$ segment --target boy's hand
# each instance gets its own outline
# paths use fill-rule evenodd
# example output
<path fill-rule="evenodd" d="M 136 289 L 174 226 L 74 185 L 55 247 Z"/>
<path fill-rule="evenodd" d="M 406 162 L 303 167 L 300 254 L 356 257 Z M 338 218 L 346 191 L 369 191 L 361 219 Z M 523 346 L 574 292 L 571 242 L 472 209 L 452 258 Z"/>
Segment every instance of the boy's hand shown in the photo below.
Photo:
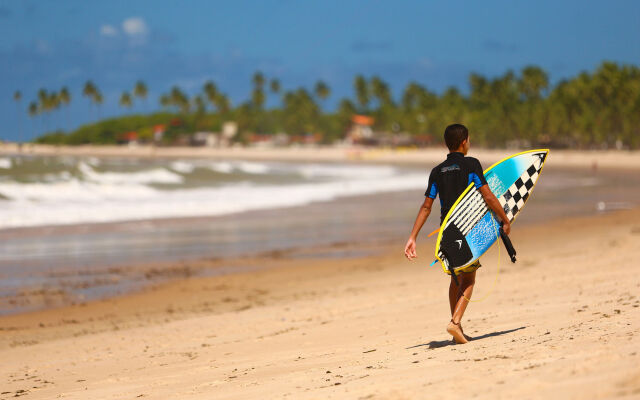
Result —
<path fill-rule="evenodd" d="M 406 244 L 405 249 L 405 255 L 408 260 L 413 260 L 411 259 L 417 258 L 416 249 L 416 244 L 414 239 L 410 237 Z"/>
<path fill-rule="evenodd" d="M 510 232 L 511 225 L 509 221 L 504 221 L 502 225 L 502 229 L 507 236 L 508 234 L 509 236 Z"/>

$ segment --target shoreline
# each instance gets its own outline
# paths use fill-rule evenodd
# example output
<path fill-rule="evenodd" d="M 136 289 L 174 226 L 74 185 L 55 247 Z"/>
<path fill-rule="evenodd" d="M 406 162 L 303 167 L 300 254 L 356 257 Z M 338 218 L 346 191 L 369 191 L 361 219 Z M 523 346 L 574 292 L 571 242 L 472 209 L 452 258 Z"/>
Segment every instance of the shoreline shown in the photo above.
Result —
<path fill-rule="evenodd" d="M 193 147 L 159 147 L 144 145 L 133 146 L 95 145 L 63 146 L 24 143 L 22 151 L 18 151 L 18 145 L 13 143 L 2 143 L 0 147 L 0 155 L 77 156 L 156 158 L 199 158 L 236 159 L 257 161 L 304 162 L 344 162 L 422 165 L 441 161 L 445 147 L 417 149 L 396 149 L 353 147 L 300 147 L 278 148 L 237 147 L 223 148 Z M 552 149 L 550 154 L 555 165 L 561 167 L 640 169 L 640 151 L 594 150 L 561 150 Z M 483 160 L 496 161 L 523 150 L 513 149 L 493 149 L 471 148 L 470 155 Z"/>
<path fill-rule="evenodd" d="M 524 394 L 554 398 L 581 398 L 587 391 L 595 398 L 610 398 L 638 392 L 638 355 L 633 343 L 639 334 L 640 300 L 634 295 L 640 287 L 637 240 L 640 230 L 640 209 L 591 216 L 567 218 L 514 229 L 512 238 L 518 251 L 518 264 L 502 263 L 497 290 L 485 301 L 471 304 L 465 316 L 465 331 L 477 339 L 464 346 L 452 346 L 444 330 L 449 311 L 446 296 L 448 280 L 439 267 L 427 268 L 432 243 L 424 239 L 418 245 L 419 262 L 409 262 L 401 257 L 403 242 L 373 245 L 380 253 L 347 259 L 244 258 L 236 260 L 237 267 L 254 261 L 270 267 L 227 275 L 180 279 L 125 296 L 55 309 L 0 317 L 0 351 L 5 361 L 0 367 L 8 397 L 25 392 L 31 398 L 63 397 L 68 399 L 121 397 L 242 398 L 269 393 L 274 397 L 317 398 L 321 397 L 416 398 L 427 384 L 431 395 L 441 398 L 477 395 L 481 398 L 512 397 Z M 496 274 L 496 252 L 487 253 L 478 280 L 476 299 L 485 296 Z M 460 388 L 447 371 L 452 366 L 465 369 L 475 384 Z M 633 278 L 620 280 L 621 273 Z"/>

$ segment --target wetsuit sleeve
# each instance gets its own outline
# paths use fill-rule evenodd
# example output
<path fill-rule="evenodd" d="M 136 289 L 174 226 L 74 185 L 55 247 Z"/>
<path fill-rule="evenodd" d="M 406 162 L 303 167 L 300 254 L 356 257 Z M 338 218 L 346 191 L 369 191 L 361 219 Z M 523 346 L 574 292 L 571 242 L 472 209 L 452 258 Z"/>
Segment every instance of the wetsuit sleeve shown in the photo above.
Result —
<path fill-rule="evenodd" d="M 482 167 L 479 161 L 475 158 L 471 158 L 470 161 L 471 166 L 471 170 L 469 174 L 469 178 L 468 184 L 473 182 L 476 189 L 482 186 L 488 184 L 484 176 Z"/>
<path fill-rule="evenodd" d="M 435 169 L 431 171 L 429 179 L 428 187 L 425 193 L 425 196 L 431 198 L 431 199 L 435 199 L 438 193 L 438 189 L 435 178 Z"/>

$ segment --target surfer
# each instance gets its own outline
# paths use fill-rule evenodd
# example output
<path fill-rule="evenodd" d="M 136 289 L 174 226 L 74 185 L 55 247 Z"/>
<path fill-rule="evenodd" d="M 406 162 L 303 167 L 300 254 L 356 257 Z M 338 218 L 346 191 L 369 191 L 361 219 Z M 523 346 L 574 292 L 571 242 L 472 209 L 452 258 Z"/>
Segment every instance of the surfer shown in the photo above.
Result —
<path fill-rule="evenodd" d="M 430 214 L 434 199 L 439 195 L 441 206 L 441 223 L 457 199 L 469 184 L 473 183 L 479 191 L 487 205 L 501 221 L 503 230 L 507 236 L 510 232 L 510 222 L 498 200 L 488 187 L 480 162 L 475 158 L 466 156 L 470 147 L 470 142 L 468 130 L 463 124 L 452 124 L 447 127 L 444 134 L 444 139 L 449 151 L 446 160 L 431 170 L 428 187 L 425 193 L 425 199 L 418 213 L 411 233 L 405 247 L 405 256 L 410 260 L 417 258 L 416 247 L 416 237 Z M 449 301 L 452 318 L 447 327 L 447 332 L 452 335 L 456 343 L 467 343 L 469 337 L 464 334 L 461 324 L 461 320 L 472 294 L 475 281 L 476 270 L 482 266 L 479 261 L 454 272 L 459 282 L 452 276 L 449 288 Z"/>

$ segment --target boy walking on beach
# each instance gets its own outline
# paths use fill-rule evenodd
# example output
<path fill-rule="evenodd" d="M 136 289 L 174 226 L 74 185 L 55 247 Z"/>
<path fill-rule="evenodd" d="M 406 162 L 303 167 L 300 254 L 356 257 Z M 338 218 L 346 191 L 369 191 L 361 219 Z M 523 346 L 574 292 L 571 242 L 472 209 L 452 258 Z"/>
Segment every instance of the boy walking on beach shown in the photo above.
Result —
<path fill-rule="evenodd" d="M 417 257 L 416 248 L 416 239 L 420 230 L 430 214 L 434 199 L 439 195 L 441 204 L 441 214 L 440 225 L 457 199 L 469 184 L 473 183 L 483 197 L 488 206 L 501 221 L 503 230 L 507 236 L 510 232 L 510 222 L 498 200 L 487 185 L 480 162 L 476 158 L 466 157 L 470 146 L 468 130 L 464 125 L 454 124 L 447 127 L 444 134 L 445 143 L 450 151 L 445 161 L 431 170 L 428 187 L 425 193 L 425 199 L 416 218 L 412 231 L 405 247 L 405 255 L 410 261 Z M 460 270 L 454 271 L 459 281 L 458 286 L 452 275 L 449 290 L 449 300 L 452 318 L 447 327 L 447 332 L 452 335 L 456 343 L 468 343 L 468 338 L 462 330 L 461 320 L 471 296 L 475 282 L 476 270 L 481 266 L 479 260 L 474 263 Z"/>

